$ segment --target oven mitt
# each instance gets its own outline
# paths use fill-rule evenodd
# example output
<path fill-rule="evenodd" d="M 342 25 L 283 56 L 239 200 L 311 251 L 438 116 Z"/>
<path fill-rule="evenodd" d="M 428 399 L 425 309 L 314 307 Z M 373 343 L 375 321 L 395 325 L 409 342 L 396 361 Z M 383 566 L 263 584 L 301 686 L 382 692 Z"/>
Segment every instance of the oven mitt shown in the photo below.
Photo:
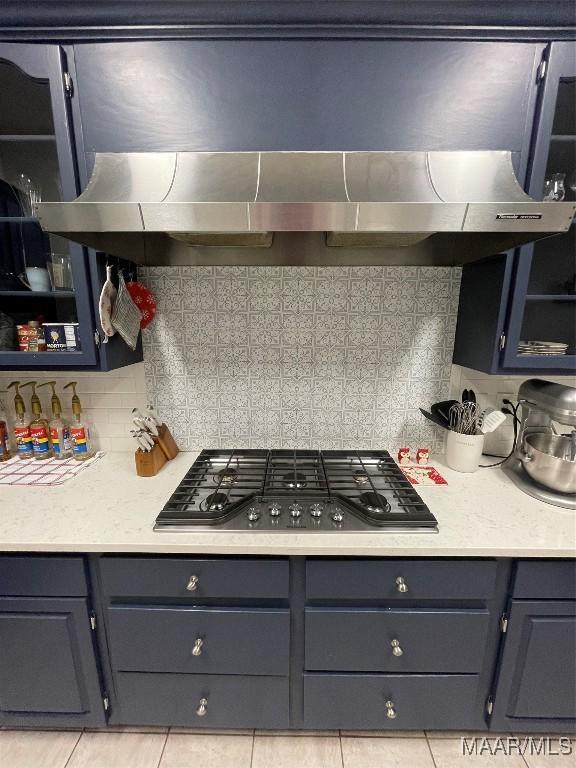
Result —
<path fill-rule="evenodd" d="M 129 347 L 133 350 L 136 348 L 140 327 L 141 315 L 140 311 L 128 292 L 123 275 L 119 273 L 119 280 L 118 293 L 113 307 L 111 319 L 112 326 L 120 335 Z"/>
<path fill-rule="evenodd" d="M 131 297 L 140 310 L 141 315 L 140 328 L 144 329 L 151 323 L 155 316 L 157 308 L 156 299 L 149 289 L 141 283 L 131 281 L 125 285 Z"/>
<path fill-rule="evenodd" d="M 107 277 L 102 289 L 99 302 L 99 308 L 100 324 L 104 333 L 104 339 L 103 343 L 107 343 L 109 337 L 113 336 L 116 332 L 111 321 L 112 310 L 117 296 L 117 290 L 113 283 L 111 278 L 112 266 L 106 266 Z"/>

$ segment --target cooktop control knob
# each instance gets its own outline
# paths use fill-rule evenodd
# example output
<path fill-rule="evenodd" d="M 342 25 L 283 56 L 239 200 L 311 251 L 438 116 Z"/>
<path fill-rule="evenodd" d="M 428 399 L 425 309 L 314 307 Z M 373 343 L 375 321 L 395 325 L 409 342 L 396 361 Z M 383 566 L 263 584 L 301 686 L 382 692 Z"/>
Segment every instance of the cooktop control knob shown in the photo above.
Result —
<path fill-rule="evenodd" d="M 310 515 L 314 518 L 320 518 L 322 514 L 323 510 L 323 505 L 319 503 L 313 503 L 310 507 Z"/>
<path fill-rule="evenodd" d="M 342 522 L 343 520 L 343 513 L 339 510 L 341 509 L 336 509 L 332 514 L 331 516 L 333 521 L 338 524 Z"/>
<path fill-rule="evenodd" d="M 281 509 L 282 509 L 280 505 L 276 503 L 274 503 L 270 505 L 269 509 L 269 513 L 271 517 L 278 517 L 281 513 Z"/>
<path fill-rule="evenodd" d="M 289 510 L 290 516 L 294 519 L 299 519 L 302 513 L 302 508 L 300 504 L 294 503 L 289 506 Z"/>
<path fill-rule="evenodd" d="M 259 510 L 254 507 L 252 507 L 248 510 L 247 515 L 248 519 L 250 522 L 254 522 L 258 520 L 260 516 L 260 514 Z"/>

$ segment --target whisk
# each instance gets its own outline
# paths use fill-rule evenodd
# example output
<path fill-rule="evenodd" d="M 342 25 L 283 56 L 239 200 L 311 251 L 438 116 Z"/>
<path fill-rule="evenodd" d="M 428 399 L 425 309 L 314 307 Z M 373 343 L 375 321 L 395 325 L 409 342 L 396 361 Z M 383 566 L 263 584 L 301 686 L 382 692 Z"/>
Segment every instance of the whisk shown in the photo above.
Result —
<path fill-rule="evenodd" d="M 450 425 L 450 429 L 455 432 L 466 435 L 474 435 L 477 433 L 478 419 L 480 411 L 476 403 L 469 401 L 464 402 L 458 402 L 451 406 L 449 411 Z"/>

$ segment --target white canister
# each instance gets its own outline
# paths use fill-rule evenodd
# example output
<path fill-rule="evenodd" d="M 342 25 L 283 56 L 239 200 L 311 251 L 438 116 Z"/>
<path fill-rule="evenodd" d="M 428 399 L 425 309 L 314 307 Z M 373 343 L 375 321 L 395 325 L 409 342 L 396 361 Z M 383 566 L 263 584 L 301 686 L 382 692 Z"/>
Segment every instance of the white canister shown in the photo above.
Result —
<path fill-rule="evenodd" d="M 448 431 L 446 441 L 446 463 L 450 468 L 460 472 L 467 473 L 475 472 L 478 468 L 483 451 L 484 435 L 467 435 L 452 431 Z"/>

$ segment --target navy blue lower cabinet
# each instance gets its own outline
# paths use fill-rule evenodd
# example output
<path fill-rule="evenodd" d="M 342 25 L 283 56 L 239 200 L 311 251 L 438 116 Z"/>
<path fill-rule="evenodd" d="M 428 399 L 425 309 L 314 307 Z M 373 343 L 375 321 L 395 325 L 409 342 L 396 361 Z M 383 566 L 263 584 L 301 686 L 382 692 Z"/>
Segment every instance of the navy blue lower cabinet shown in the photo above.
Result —
<path fill-rule="evenodd" d="M 479 672 L 484 662 L 489 616 L 489 611 L 478 609 L 437 610 L 365 609 L 331 609 L 313 608 L 306 610 L 305 666 L 308 671 L 323 670 L 354 672 L 381 672 L 466 673 Z"/>
<path fill-rule="evenodd" d="M 212 675 L 119 673 L 116 682 L 121 719 L 124 724 L 197 727 L 248 728 L 287 728 L 289 724 L 289 686 L 287 677 L 246 676 L 242 675 Z"/>
<path fill-rule="evenodd" d="M 308 674 L 304 674 L 304 724 L 306 728 L 331 729 L 390 729 L 394 730 L 413 729 L 484 729 L 483 712 L 484 702 L 478 691 L 478 678 L 474 675 L 386 675 L 352 674 Z"/>
<path fill-rule="evenodd" d="M 289 568 L 287 560 L 275 560 L 264 558 L 225 558 L 155 557 L 110 557 L 101 558 L 100 565 L 104 593 L 112 598 L 187 599 L 194 602 L 208 600 L 289 599 Z"/>
<path fill-rule="evenodd" d="M 535 601 L 512 600 L 508 621 L 508 628 L 494 701 L 494 709 L 491 724 L 492 728 L 523 731 L 529 730 L 562 732 L 576 729 L 576 602 L 568 601 L 541 600 Z"/>
<path fill-rule="evenodd" d="M 289 670 L 290 615 L 287 609 L 274 610 L 264 609 L 213 609 L 155 606 L 112 606 L 108 611 L 109 643 L 113 668 L 117 670 L 180 673 L 202 673 L 260 675 L 287 675 Z"/>
<path fill-rule="evenodd" d="M 544 560 L 537 561 L 531 560 L 518 562 L 515 575 L 512 596 L 517 599 L 529 599 L 534 600 L 543 599 L 566 600 L 576 600 L 576 560 L 560 560 L 556 561 Z"/>
<path fill-rule="evenodd" d="M 10 598 L 2 597 L 0 602 L 0 708 L 4 725 L 28 726 L 102 726 L 106 723 L 86 599 L 80 598 Z"/>
<path fill-rule="evenodd" d="M 84 597 L 88 595 L 88 585 L 86 579 L 84 560 L 81 556 L 23 555 L 0 555 L 0 596 L 23 597 Z"/>
<path fill-rule="evenodd" d="M 306 576 L 306 594 L 308 601 L 381 600 L 395 600 L 409 602 L 416 600 L 485 600 L 494 596 L 498 567 L 497 561 L 491 560 L 470 561 L 403 559 L 363 559 L 333 560 L 320 558 L 307 561 Z"/>

